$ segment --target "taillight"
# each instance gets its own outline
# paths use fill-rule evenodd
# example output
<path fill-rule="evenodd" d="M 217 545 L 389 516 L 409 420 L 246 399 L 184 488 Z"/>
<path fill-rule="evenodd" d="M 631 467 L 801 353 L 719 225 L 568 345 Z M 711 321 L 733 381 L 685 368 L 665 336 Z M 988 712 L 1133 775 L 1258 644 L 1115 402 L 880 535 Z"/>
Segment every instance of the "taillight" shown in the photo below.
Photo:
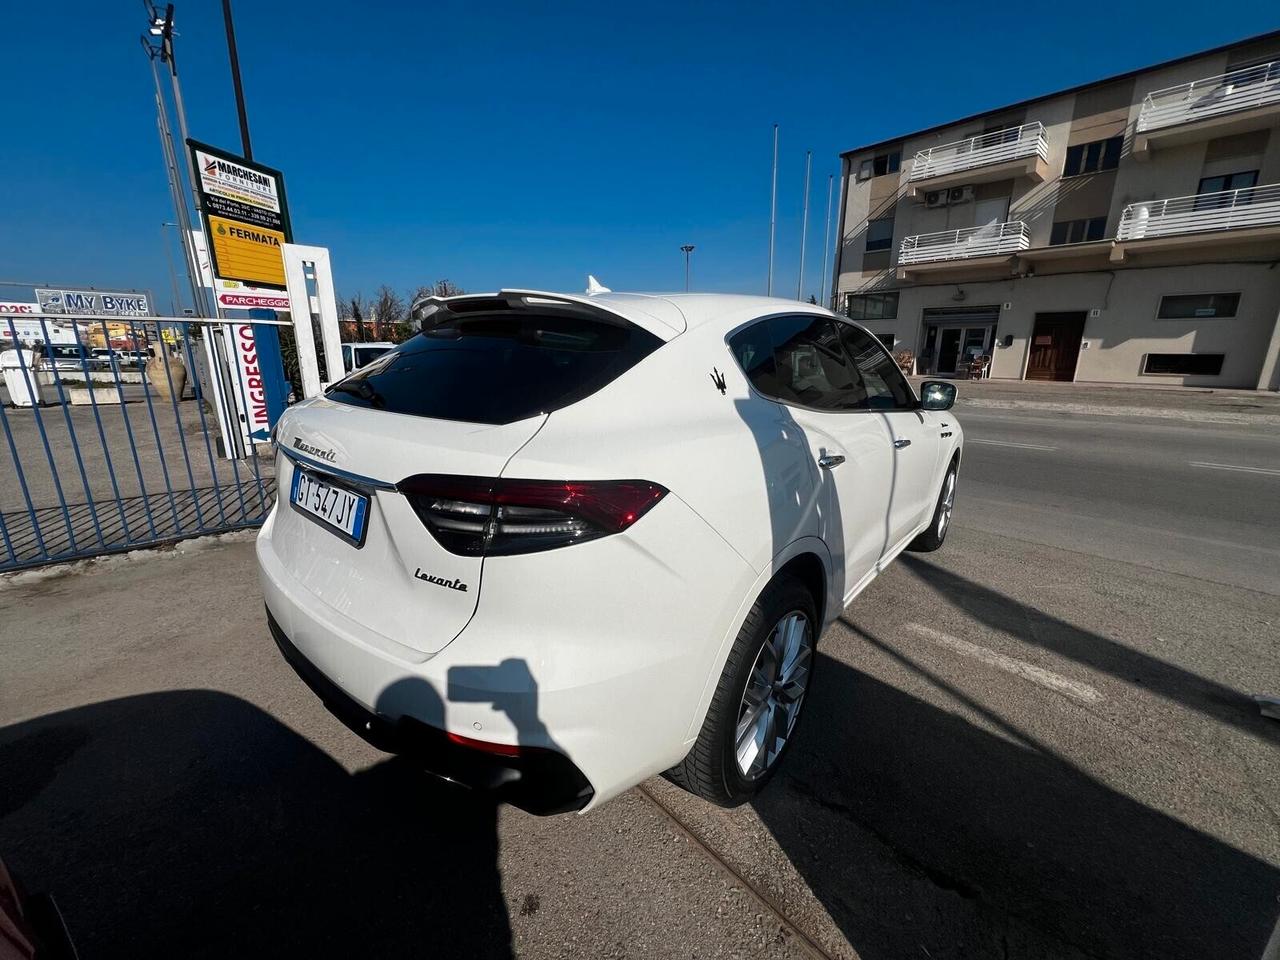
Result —
<path fill-rule="evenodd" d="M 544 481 L 426 474 L 409 477 L 396 486 L 441 545 L 452 553 L 473 556 L 511 555 L 557 548 L 620 532 L 632 525 L 668 492 L 663 486 L 645 481 Z"/>

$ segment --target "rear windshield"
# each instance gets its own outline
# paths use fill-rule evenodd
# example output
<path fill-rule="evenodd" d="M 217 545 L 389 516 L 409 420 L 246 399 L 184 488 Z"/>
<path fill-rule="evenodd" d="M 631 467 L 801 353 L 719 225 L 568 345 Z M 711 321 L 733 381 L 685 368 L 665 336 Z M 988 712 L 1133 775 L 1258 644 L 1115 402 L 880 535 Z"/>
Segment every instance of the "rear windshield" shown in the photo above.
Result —
<path fill-rule="evenodd" d="M 505 424 L 562 408 L 599 390 L 660 346 L 662 340 L 642 329 L 576 316 L 544 316 L 521 314 L 468 316 L 426 330 L 329 388 L 328 398 L 343 403 L 424 417 L 492 424 Z"/>

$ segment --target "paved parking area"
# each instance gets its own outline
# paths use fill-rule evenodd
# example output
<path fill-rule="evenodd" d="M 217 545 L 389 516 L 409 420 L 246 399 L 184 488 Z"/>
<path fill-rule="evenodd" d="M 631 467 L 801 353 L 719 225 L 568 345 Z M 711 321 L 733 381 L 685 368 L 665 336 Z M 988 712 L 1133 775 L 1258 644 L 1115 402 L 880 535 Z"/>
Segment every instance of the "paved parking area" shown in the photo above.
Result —
<path fill-rule="evenodd" d="M 33 885 L 54 889 L 86 956 L 630 957 L 1093 958 L 1260 957 L 1280 913 L 1280 723 L 1260 717 L 1248 694 L 1280 690 L 1280 581 L 1266 579 L 1267 547 L 1280 520 L 1280 477 L 1180 467 L 1159 484 L 1185 435 L 1106 438 L 1121 425 L 1094 425 L 1100 440 L 1082 454 L 1064 432 L 1032 445 L 1020 431 L 1053 431 L 1051 424 L 966 419 L 970 443 L 951 540 L 938 554 L 903 557 L 826 633 L 802 729 L 784 770 L 757 802 L 729 811 L 711 808 L 656 778 L 588 816 L 540 819 L 461 797 L 358 741 L 327 713 L 280 660 L 264 629 L 250 541 L 241 535 L 102 562 L 63 576 L 25 576 L 0 588 L 0 854 Z M 1175 530 L 1198 500 L 1261 529 L 1233 553 L 1229 530 L 1209 567 L 1183 561 L 1198 527 L 1158 541 L 1155 520 L 1114 490 L 1135 483 Z M 1217 440 L 1262 464 L 1280 442 L 1260 432 Z M 1126 469 L 1112 447 L 1147 451 Z M 1112 548 L 1106 537 L 1136 544 L 1137 557 Z"/>

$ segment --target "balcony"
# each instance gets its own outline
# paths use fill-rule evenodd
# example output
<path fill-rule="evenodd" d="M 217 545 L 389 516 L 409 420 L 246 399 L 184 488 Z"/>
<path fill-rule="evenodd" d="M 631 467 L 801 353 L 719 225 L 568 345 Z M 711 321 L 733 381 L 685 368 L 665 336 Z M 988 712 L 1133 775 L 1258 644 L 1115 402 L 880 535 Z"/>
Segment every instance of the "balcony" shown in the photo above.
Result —
<path fill-rule="evenodd" d="M 1223 243 L 1255 243 L 1260 240 L 1280 239 L 1280 183 L 1176 198 L 1139 202 L 1128 205 L 1123 211 L 1117 233 L 1118 243 L 1110 258 L 1117 261 L 1123 260 L 1126 253 L 1161 248 L 1174 248 Z"/>
<path fill-rule="evenodd" d="M 1268 127 L 1280 117 L 1280 61 L 1273 61 L 1152 92 L 1145 97 L 1136 126 L 1133 153 L 1136 159 L 1146 159 L 1156 147 L 1177 145 Z"/>
<path fill-rule="evenodd" d="M 1030 243 L 1028 225 L 1021 220 L 906 237 L 901 243 L 898 259 L 898 275 L 901 280 L 923 273 L 962 268 L 999 267 L 1008 262 L 1010 258 L 1027 249 Z"/>
<path fill-rule="evenodd" d="M 1048 148 L 1046 131 L 1042 123 L 1034 122 L 1015 128 L 1010 128 L 919 151 L 913 159 L 908 178 L 908 197 L 915 197 L 921 193 L 970 183 L 987 182 L 1024 176 L 1042 181 L 1048 177 Z"/>

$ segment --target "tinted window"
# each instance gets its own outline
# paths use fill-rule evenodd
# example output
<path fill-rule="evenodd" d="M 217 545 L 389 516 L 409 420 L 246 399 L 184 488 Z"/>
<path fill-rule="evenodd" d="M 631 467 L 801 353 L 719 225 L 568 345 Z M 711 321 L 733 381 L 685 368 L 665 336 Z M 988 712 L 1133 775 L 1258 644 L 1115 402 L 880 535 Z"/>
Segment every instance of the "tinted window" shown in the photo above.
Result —
<path fill-rule="evenodd" d="M 827 318 L 801 315 L 771 318 L 749 327 L 730 338 L 730 346 L 741 367 L 758 391 L 780 401 L 818 409 L 852 409 L 863 405 L 865 393 L 839 341 L 833 322 Z"/>
<path fill-rule="evenodd" d="M 425 417 L 493 424 L 508 423 L 564 407 L 599 390 L 661 345 L 661 340 L 643 330 L 582 317 L 533 315 L 524 312 L 456 318 L 421 333 L 330 388 L 328 398 L 348 404 Z"/>
<path fill-rule="evenodd" d="M 1118 166 L 1123 143 L 1123 135 L 1104 140 L 1068 147 L 1062 176 L 1068 177 L 1112 169 Z"/>
<path fill-rule="evenodd" d="M 1216 318 L 1236 317 L 1240 299 L 1240 293 L 1220 293 L 1214 294 L 1179 295 L 1161 297 L 1157 318 L 1164 319 Z"/>
<path fill-rule="evenodd" d="M 880 343 L 861 330 L 849 324 L 840 324 L 841 337 L 849 355 L 853 360 L 865 391 L 864 405 L 872 409 L 914 409 L 916 405 L 909 386 L 895 363 Z"/>
<path fill-rule="evenodd" d="M 1224 359 L 1224 354 L 1148 354 L 1145 359 L 1143 373 L 1148 374 L 1175 375 L 1216 375 L 1220 374 Z"/>
<path fill-rule="evenodd" d="M 896 319 L 899 301 L 899 292 L 885 292 L 887 293 L 859 295 L 849 294 L 846 300 L 846 315 L 852 319 L 861 320 Z"/>
<path fill-rule="evenodd" d="M 866 234 L 865 251 L 873 251 L 891 249 L 894 224 L 893 217 L 869 221 Z"/>

